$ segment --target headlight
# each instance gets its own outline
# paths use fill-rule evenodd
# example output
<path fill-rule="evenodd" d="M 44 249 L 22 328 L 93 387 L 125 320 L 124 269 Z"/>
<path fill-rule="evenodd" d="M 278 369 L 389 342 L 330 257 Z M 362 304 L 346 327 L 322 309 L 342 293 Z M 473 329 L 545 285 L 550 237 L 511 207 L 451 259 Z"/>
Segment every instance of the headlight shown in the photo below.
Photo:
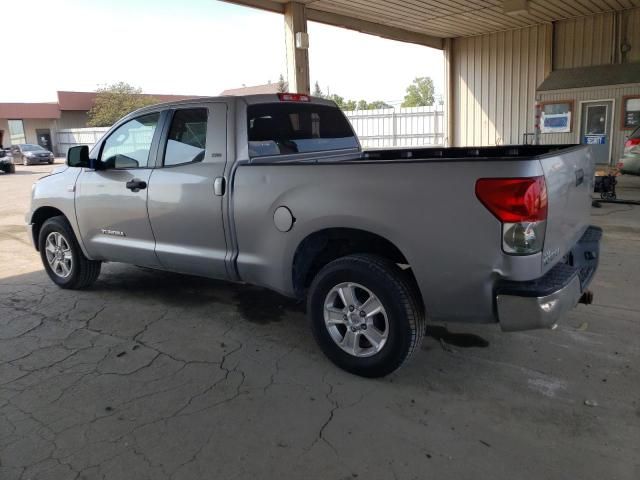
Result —
<path fill-rule="evenodd" d="M 25 152 L 24 155 L 28 157 L 30 157 L 34 156 L 34 153 L 32 152 Z"/>

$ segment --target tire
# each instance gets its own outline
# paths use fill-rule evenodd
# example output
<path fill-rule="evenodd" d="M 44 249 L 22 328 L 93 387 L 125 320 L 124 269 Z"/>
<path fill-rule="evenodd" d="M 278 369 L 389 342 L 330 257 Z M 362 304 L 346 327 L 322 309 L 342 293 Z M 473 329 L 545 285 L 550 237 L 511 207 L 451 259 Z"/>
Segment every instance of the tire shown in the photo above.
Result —
<path fill-rule="evenodd" d="M 38 243 L 40 254 L 44 268 L 51 280 L 60 287 L 64 289 L 83 289 L 93 284 L 100 274 L 101 262 L 89 260 L 85 257 L 67 220 L 62 216 L 57 216 L 49 219 L 41 227 L 38 239 Z M 48 258 L 47 247 L 48 239 L 61 248 L 59 259 L 64 262 L 64 265 L 57 264 L 55 271 Z M 64 240 L 58 242 L 54 241 L 60 237 Z M 63 257 L 63 249 L 68 255 Z"/>
<path fill-rule="evenodd" d="M 15 165 L 13 164 L 12 163 L 9 167 L 8 172 L 6 173 L 14 174 L 16 171 Z"/>
<path fill-rule="evenodd" d="M 382 377 L 401 367 L 420 345 L 426 329 L 426 321 L 421 303 L 405 275 L 395 263 L 381 257 L 365 254 L 359 254 L 340 258 L 328 264 L 316 275 L 309 290 L 307 307 L 313 334 L 322 351 L 337 366 L 351 373 L 365 377 Z M 344 303 L 341 289 L 351 290 L 355 299 L 353 313 Z M 376 309 L 367 307 L 372 294 L 383 308 L 378 313 L 372 314 Z M 329 325 L 324 321 L 326 316 L 337 323 Z M 345 341 L 350 330 L 355 341 Z M 378 341 L 378 348 L 369 339 L 371 335 Z M 339 318 L 342 313 L 343 324 Z M 357 346 L 352 349 L 349 344 Z"/>
<path fill-rule="evenodd" d="M 29 166 L 29 163 L 27 158 L 25 157 L 23 157 L 23 166 Z"/>

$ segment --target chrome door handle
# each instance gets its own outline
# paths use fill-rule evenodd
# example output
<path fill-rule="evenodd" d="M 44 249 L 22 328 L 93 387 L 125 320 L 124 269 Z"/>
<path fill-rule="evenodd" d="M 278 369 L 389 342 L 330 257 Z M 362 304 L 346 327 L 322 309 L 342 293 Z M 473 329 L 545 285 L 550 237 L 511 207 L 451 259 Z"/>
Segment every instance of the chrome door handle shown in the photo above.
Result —
<path fill-rule="evenodd" d="M 217 196 L 223 196 L 225 192 L 225 186 L 226 182 L 224 177 L 216 177 L 214 180 L 214 194 Z"/>

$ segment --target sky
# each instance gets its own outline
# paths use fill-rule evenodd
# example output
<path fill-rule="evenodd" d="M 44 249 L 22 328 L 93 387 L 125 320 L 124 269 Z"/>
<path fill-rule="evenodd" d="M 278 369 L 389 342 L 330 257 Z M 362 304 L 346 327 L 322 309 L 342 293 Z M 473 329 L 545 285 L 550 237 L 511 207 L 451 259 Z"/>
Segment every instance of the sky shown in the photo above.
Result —
<path fill-rule="evenodd" d="M 145 93 L 199 95 L 217 95 L 225 89 L 277 81 L 280 74 L 286 75 L 286 54 L 284 46 L 284 21 L 281 15 L 213 0 L 11 0 L 3 3 L 3 18 L 26 20 L 4 22 L 0 30 L 4 65 L 18 65 L 0 76 L 0 102 L 37 102 L 56 101 L 56 90 L 93 91 L 97 88 L 121 81 L 141 88 Z M 322 89 L 349 99 L 382 100 L 394 103 L 402 101 L 406 88 L 416 76 L 433 77 L 437 93 L 443 94 L 444 66 L 442 52 L 426 47 L 392 41 L 339 28 L 310 22 L 308 26 L 310 41 L 309 55 L 312 86 L 317 80 Z"/>

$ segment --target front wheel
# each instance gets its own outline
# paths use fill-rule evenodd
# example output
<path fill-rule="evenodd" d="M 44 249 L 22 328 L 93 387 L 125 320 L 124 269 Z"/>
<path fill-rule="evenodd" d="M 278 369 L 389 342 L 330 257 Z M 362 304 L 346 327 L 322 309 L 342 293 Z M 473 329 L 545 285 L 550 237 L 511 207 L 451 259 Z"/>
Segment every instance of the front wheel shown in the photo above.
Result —
<path fill-rule="evenodd" d="M 101 267 L 101 262 L 87 259 L 80 248 L 72 229 L 67 220 L 61 216 L 49 218 L 40 229 L 38 242 L 40 254 L 45 270 L 52 281 L 62 288 L 67 289 L 80 289 L 88 287 L 95 282 L 99 275 Z"/>
<path fill-rule="evenodd" d="M 404 273 L 395 263 L 380 257 L 365 254 L 342 257 L 326 265 L 316 276 L 309 291 L 308 310 L 315 339 L 327 357 L 342 369 L 364 377 L 380 377 L 388 374 L 399 368 L 412 354 L 423 338 L 426 326 L 423 310 Z"/>
<path fill-rule="evenodd" d="M 23 166 L 29 166 L 29 163 L 27 158 L 25 157 L 23 157 Z"/>

